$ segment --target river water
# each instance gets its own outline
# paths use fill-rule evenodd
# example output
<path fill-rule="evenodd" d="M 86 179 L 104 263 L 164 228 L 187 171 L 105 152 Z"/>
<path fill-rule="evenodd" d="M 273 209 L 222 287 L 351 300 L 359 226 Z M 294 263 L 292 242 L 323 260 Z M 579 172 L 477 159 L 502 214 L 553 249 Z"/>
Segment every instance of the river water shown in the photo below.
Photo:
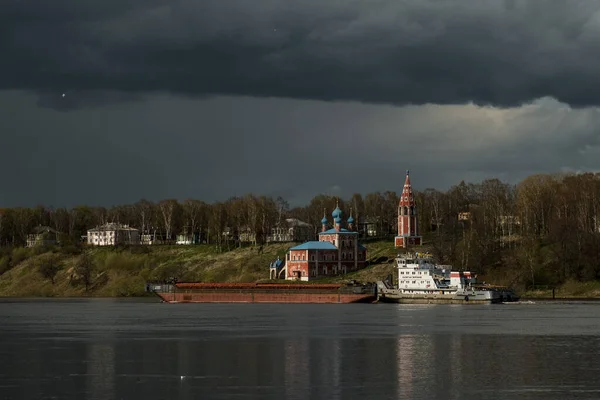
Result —
<path fill-rule="evenodd" d="M 334 304 L 313 305 L 237 304 L 166 304 L 145 300 L 3 300 L 0 305 L 0 399 L 400 399 L 600 399 L 600 303 L 577 303 L 543 302 L 496 305 L 452 305 Z"/>

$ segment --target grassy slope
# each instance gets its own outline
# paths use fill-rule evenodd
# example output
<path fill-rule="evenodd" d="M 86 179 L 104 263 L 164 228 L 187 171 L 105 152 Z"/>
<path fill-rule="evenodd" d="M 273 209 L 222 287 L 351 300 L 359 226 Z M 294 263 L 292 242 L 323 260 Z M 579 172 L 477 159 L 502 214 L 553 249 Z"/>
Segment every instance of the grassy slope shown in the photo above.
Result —
<path fill-rule="evenodd" d="M 258 247 L 247 247 L 220 253 L 216 252 L 214 246 L 207 245 L 193 246 L 158 246 L 146 248 L 148 252 L 138 254 L 134 251 L 103 248 L 92 249 L 91 253 L 95 266 L 92 286 L 87 293 L 84 285 L 77 281 L 77 275 L 72 271 L 78 256 L 47 252 L 39 255 L 28 249 L 19 249 L 19 257 L 13 257 L 13 267 L 0 276 L 0 296 L 51 296 L 55 297 L 78 296 L 144 296 L 144 285 L 147 280 L 155 279 L 159 280 L 174 276 L 184 281 L 225 282 L 250 282 L 268 279 L 268 265 L 278 256 L 284 259 L 287 249 L 294 244 L 285 243 L 264 246 L 261 254 Z M 347 275 L 322 279 L 318 282 L 339 282 L 353 279 L 363 282 L 378 281 L 396 272 L 392 262 L 396 252 L 391 241 L 364 243 L 368 250 L 369 267 Z M 556 297 L 600 297 L 600 282 L 579 283 L 570 281 L 556 290 Z M 57 257 L 61 268 L 56 276 L 54 285 L 50 280 L 43 277 L 38 267 L 51 257 Z M 524 292 L 522 297 L 551 297 L 551 290 L 543 292 Z M 427 245 L 418 250 L 427 251 Z"/>
<path fill-rule="evenodd" d="M 87 293 L 83 284 L 77 281 L 78 276 L 74 272 L 74 266 L 79 255 L 67 255 L 49 252 L 37 254 L 30 250 L 19 249 L 20 254 L 13 267 L 0 276 L 0 296 L 33 296 L 56 297 L 81 296 L 144 296 L 144 284 L 148 280 L 177 276 L 180 281 L 228 282 L 252 282 L 268 279 L 268 265 L 279 256 L 283 260 L 287 249 L 295 244 L 285 243 L 264 246 L 260 254 L 258 247 L 245 247 L 221 253 L 216 252 L 214 246 L 207 245 L 193 246 L 162 246 L 148 247 L 148 253 L 143 253 L 105 248 L 97 248 L 90 250 L 95 265 L 92 286 Z M 362 281 L 374 281 L 383 278 L 393 271 L 391 261 L 395 253 L 392 242 L 375 242 L 366 244 L 370 261 L 376 263 L 363 270 L 345 276 L 328 278 L 318 282 L 337 282 L 350 279 Z M 39 266 L 48 262 L 49 257 L 56 257 L 61 268 L 56 276 L 54 284 L 40 273 Z"/>
<path fill-rule="evenodd" d="M 61 269 L 56 276 L 54 285 L 39 272 L 38 267 L 47 261 L 52 253 L 30 254 L 8 271 L 0 276 L 0 296 L 135 296 L 144 295 L 144 285 L 147 280 L 160 279 L 176 276 L 181 280 L 216 282 L 249 282 L 268 277 L 268 265 L 278 256 L 283 257 L 290 244 L 277 244 L 264 247 L 262 254 L 258 254 L 258 248 L 243 248 L 217 254 L 213 246 L 206 245 L 196 246 L 158 246 L 150 248 L 148 253 L 137 254 L 128 250 L 119 250 L 104 248 L 91 249 L 91 254 L 95 264 L 92 287 L 87 293 L 84 285 L 77 281 L 77 275 L 73 276 L 73 268 L 78 256 L 54 254 L 58 258 Z"/>

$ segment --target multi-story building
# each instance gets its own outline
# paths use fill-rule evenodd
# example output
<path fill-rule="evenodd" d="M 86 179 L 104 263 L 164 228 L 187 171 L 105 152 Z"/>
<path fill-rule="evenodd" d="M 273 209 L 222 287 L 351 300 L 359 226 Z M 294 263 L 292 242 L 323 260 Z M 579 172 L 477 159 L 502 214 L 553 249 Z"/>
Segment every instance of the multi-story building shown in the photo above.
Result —
<path fill-rule="evenodd" d="M 102 246 L 113 246 L 123 244 L 140 244 L 140 237 L 139 230 L 128 226 L 116 223 L 109 223 L 87 230 L 87 242 L 89 245 Z"/>
<path fill-rule="evenodd" d="M 366 264 L 366 248 L 358 243 L 358 232 L 354 231 L 354 220 L 351 214 L 347 221 L 348 229 L 342 227 L 342 212 L 337 206 L 332 215 L 335 227 L 329 229 L 327 217 L 325 215 L 321 221 L 322 227 L 318 241 L 309 241 L 289 249 L 286 258 L 286 279 L 306 281 L 326 276 L 345 274 L 363 268 Z"/>

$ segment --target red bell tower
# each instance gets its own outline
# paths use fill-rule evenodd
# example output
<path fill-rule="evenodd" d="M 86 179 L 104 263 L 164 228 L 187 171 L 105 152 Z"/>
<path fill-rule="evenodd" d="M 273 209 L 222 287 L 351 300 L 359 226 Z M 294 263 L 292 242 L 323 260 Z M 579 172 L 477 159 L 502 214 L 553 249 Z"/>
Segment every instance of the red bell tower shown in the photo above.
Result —
<path fill-rule="evenodd" d="M 398 210 L 398 236 L 395 237 L 395 246 L 396 248 L 400 247 L 405 248 L 409 245 L 422 245 L 422 239 L 419 235 L 418 225 L 417 210 L 409 177 L 409 172 L 407 169 L 406 173 L 406 177 L 402 193 L 400 198 Z"/>

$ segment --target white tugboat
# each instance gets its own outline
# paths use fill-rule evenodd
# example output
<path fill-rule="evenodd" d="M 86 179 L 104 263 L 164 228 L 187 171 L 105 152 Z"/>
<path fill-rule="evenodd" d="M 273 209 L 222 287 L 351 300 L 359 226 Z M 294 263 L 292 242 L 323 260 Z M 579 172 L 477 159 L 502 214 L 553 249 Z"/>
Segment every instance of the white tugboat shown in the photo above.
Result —
<path fill-rule="evenodd" d="M 470 304 L 513 302 L 520 300 L 513 290 L 509 288 L 476 283 L 476 278 L 467 271 L 452 271 L 450 266 L 440 265 L 435 264 L 429 254 L 416 254 L 399 255 L 396 259 L 398 271 L 398 282 L 395 287 L 390 280 L 377 282 L 378 290 L 378 300 L 384 302 L 409 303 L 472 303 Z"/>

